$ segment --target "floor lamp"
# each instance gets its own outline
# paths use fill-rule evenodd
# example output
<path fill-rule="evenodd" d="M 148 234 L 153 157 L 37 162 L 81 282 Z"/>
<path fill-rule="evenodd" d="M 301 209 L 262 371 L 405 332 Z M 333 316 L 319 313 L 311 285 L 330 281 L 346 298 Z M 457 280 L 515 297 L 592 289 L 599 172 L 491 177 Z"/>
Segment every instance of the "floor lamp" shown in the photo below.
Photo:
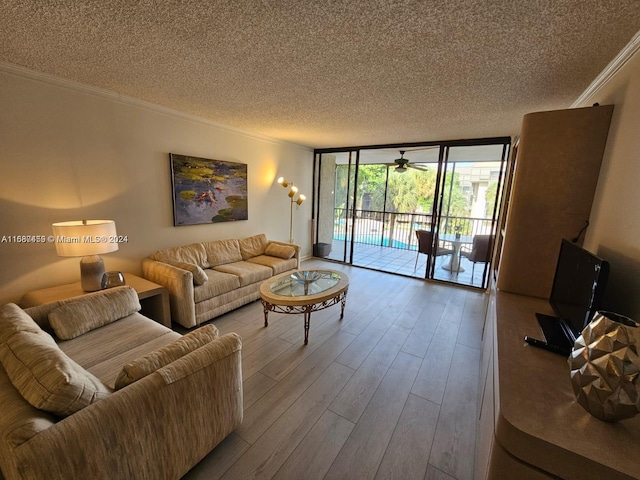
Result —
<path fill-rule="evenodd" d="M 293 182 L 289 182 L 282 177 L 279 177 L 277 182 L 285 188 L 290 187 L 288 194 L 289 199 L 290 197 L 290 222 L 289 243 L 294 243 L 293 234 L 293 209 L 294 203 L 299 206 L 305 201 L 306 197 L 302 194 L 298 194 L 298 188 L 294 184 Z M 298 195 L 296 199 L 296 194 Z"/>
<path fill-rule="evenodd" d="M 100 254 L 108 253 L 118 250 L 115 222 L 111 220 L 84 220 L 55 223 L 52 225 L 57 256 L 68 257 L 83 257 L 80 262 L 82 289 L 87 292 L 96 291 L 102 289 L 102 278 L 105 272 L 104 264 Z"/>

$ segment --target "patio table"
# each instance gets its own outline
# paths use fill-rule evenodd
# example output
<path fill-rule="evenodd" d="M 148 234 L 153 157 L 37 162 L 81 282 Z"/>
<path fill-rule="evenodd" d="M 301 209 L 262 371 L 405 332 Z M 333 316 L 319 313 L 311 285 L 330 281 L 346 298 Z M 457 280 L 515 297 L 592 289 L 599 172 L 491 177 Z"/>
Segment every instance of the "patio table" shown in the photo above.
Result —
<path fill-rule="evenodd" d="M 451 243 L 453 248 L 453 252 L 450 261 L 441 267 L 444 269 L 456 273 L 465 271 L 465 270 L 460 263 L 460 250 L 462 245 L 467 244 L 473 244 L 473 237 L 465 235 L 458 236 L 455 234 L 444 234 L 439 236 L 439 240 Z"/>

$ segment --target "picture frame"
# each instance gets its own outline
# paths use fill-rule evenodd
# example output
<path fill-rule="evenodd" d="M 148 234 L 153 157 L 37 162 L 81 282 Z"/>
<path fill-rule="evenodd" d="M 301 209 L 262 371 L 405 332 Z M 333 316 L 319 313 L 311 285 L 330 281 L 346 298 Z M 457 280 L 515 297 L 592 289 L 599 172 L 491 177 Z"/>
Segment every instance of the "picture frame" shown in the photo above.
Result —
<path fill-rule="evenodd" d="M 243 220 L 248 220 L 247 193 L 247 164 L 169 153 L 170 159 L 174 226 L 194 225 Z"/>

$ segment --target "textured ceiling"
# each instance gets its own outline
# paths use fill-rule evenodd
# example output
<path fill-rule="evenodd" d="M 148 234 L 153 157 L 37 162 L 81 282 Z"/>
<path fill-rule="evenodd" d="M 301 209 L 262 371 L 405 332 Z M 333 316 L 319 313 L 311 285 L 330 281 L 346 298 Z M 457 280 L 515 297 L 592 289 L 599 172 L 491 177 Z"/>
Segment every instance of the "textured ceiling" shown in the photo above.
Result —
<path fill-rule="evenodd" d="M 523 113 L 569 107 L 640 28 L 640 0 L 443 0 L 435 1 L 387 0 L 228 0 L 224 1 L 186 0 L 118 0 L 34 1 L 3 0 L 0 4 L 0 62 L 6 62 L 150 102 L 241 129 L 313 147 L 380 144 L 509 135 L 517 133 Z"/>

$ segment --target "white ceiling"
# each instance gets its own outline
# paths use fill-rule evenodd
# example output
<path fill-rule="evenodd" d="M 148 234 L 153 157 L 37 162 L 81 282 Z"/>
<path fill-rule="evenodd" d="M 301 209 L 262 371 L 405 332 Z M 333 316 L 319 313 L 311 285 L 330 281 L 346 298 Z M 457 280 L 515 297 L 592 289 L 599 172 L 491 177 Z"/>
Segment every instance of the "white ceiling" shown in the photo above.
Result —
<path fill-rule="evenodd" d="M 3 0 L 0 5 L 0 61 L 139 99 L 244 130 L 316 148 L 502 136 L 517 133 L 523 113 L 569 107 L 640 28 L 640 0 L 418 0 L 140 0 Z"/>

